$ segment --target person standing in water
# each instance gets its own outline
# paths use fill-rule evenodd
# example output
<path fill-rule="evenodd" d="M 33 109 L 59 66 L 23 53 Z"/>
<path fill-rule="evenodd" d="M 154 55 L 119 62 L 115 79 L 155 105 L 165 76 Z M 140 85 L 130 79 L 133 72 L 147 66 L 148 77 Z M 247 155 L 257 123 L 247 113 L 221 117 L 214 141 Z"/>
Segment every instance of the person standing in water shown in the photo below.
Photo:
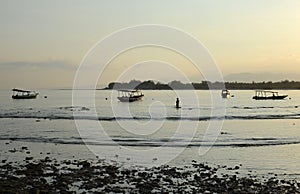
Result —
<path fill-rule="evenodd" d="M 177 98 L 176 101 L 176 107 L 177 109 L 181 107 L 179 105 L 180 103 L 179 98 Z"/>

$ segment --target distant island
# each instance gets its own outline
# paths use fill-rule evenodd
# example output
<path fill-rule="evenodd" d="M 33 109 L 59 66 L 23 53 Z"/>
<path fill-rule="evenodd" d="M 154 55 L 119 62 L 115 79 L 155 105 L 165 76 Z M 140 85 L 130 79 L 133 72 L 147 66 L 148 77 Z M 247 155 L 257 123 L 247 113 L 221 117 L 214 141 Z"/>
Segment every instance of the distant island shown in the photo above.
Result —
<path fill-rule="evenodd" d="M 200 83 L 183 83 L 179 81 L 174 81 L 167 83 L 168 84 L 157 81 L 150 80 L 146 81 L 132 80 L 129 82 L 113 82 L 109 83 L 107 87 L 102 89 L 111 90 L 130 89 L 153 90 L 188 90 L 192 89 L 201 90 L 206 90 L 210 89 L 217 90 L 225 89 L 234 90 L 300 90 L 300 81 L 291 81 L 287 80 L 276 82 L 269 81 L 267 82 L 253 82 L 249 83 L 237 82 L 217 82 L 203 81 Z"/>

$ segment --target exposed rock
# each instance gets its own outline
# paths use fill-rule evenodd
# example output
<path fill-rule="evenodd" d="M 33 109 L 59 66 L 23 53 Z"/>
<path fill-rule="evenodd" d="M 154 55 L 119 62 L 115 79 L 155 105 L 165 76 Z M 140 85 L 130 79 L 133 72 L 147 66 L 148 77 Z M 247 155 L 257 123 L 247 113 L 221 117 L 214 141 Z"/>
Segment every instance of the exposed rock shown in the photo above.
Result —
<path fill-rule="evenodd" d="M 231 173 L 218 175 L 218 170 L 225 168 L 238 170 L 237 165 L 233 168 L 223 167 L 213 168 L 205 164 L 193 162 L 191 166 L 186 166 L 185 168 L 171 167 L 167 165 L 152 168 L 130 167 L 125 167 L 118 164 L 109 164 L 104 161 L 92 162 L 91 161 L 69 160 L 58 162 L 47 157 L 45 159 L 32 161 L 33 157 L 25 157 L 28 164 L 24 165 L 14 166 L 10 164 L 5 164 L 0 167 L 0 193 L 74 193 L 79 191 L 83 193 L 164 193 L 263 193 L 299 193 L 299 183 L 295 181 L 279 180 L 273 177 L 265 181 L 254 179 L 247 177 L 239 177 Z"/>

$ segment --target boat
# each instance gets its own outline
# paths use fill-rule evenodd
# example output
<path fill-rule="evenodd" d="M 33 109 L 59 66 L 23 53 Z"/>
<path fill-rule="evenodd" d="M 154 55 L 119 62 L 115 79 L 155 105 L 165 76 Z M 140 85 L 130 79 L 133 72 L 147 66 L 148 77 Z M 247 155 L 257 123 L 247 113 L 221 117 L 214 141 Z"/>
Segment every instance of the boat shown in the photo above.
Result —
<path fill-rule="evenodd" d="M 255 96 L 253 96 L 253 99 L 258 100 L 280 100 L 284 99 L 289 95 L 279 95 L 279 93 L 278 92 L 270 91 L 258 90 L 256 91 L 255 92 Z"/>
<path fill-rule="evenodd" d="M 144 94 L 139 90 L 118 90 L 118 96 L 117 98 L 122 102 L 132 102 L 140 100 L 144 97 Z"/>
<path fill-rule="evenodd" d="M 11 90 L 13 91 L 12 98 L 15 99 L 33 99 L 37 97 L 39 93 L 34 91 L 27 90 L 17 89 L 15 88 Z"/>
<path fill-rule="evenodd" d="M 221 94 L 222 98 L 229 98 L 230 96 L 230 92 L 227 90 L 222 90 Z"/>

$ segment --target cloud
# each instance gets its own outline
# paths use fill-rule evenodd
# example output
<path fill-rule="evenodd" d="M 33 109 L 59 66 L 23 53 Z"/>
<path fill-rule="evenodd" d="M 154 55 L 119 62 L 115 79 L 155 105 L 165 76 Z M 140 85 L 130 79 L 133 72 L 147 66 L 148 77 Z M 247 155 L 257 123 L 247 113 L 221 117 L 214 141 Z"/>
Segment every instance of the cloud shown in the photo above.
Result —
<path fill-rule="evenodd" d="M 23 61 L 5 62 L 1 62 L 0 64 L 0 68 L 13 69 L 18 68 L 24 68 L 29 69 L 27 68 L 36 69 L 63 69 L 70 70 L 75 68 L 72 64 L 66 61 L 58 60 L 48 60 L 50 61 L 33 62 L 27 61 Z"/>
<path fill-rule="evenodd" d="M 59 61 L 49 60 L 50 61 L 36 62 L 20 61 L 12 62 L 0 63 L 0 88 L 7 89 L 16 87 L 25 88 L 40 88 L 71 87 L 73 82 L 76 68 L 75 66 L 68 62 L 63 61 Z"/>

